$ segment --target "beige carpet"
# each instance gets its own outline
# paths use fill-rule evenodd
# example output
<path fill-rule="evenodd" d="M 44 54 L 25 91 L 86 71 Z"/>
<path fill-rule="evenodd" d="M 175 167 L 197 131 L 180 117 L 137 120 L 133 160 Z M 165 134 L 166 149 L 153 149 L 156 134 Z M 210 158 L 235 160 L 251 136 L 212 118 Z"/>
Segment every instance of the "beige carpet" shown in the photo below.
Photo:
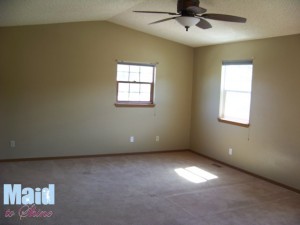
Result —
<path fill-rule="evenodd" d="M 0 191 L 3 193 L 3 184 L 21 184 L 25 187 L 44 187 L 55 183 L 55 205 L 38 205 L 37 209 L 54 212 L 51 218 L 23 218 L 21 221 L 18 215 L 6 219 L 4 214 L 7 209 L 13 210 L 17 212 L 20 206 L 3 206 L 3 195 L 1 193 L 0 225 L 20 224 L 31 225 L 37 224 L 50 225 L 159 225 L 261 225 L 300 225 L 300 195 L 296 193 L 224 166 L 219 167 L 212 161 L 187 151 L 179 152 L 91 158 L 0 163 Z M 192 182 L 183 177 L 183 175 L 192 175 Z"/>

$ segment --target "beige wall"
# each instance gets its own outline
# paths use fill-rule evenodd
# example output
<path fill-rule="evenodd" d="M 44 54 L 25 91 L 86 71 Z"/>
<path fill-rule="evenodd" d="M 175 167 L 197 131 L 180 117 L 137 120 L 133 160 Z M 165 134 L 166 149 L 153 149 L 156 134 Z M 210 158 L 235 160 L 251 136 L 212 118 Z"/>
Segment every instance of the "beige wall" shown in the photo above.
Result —
<path fill-rule="evenodd" d="M 193 66 L 193 49 L 189 47 L 151 36 L 106 22 L 86 22 L 76 23 L 6 28 L 0 28 L 0 94 L 1 106 L 0 111 L 1 121 L 0 159 L 16 158 L 79 155 L 150 151 L 181 149 L 187 149 L 190 145 L 189 140 Z M 115 95 L 116 59 L 139 62 L 159 62 L 157 69 L 155 98 L 156 108 L 118 108 L 114 107 Z M 10 148 L 9 140 L 16 140 L 16 148 Z M 136 137 L 136 143 L 129 143 L 129 138 L 132 134 Z M 160 142 L 155 142 L 155 135 L 160 135 Z"/>
<path fill-rule="evenodd" d="M 300 106 L 299 102 L 300 96 L 300 35 L 290 36 L 230 44 L 196 48 L 194 62 L 194 83 L 191 138 L 191 148 L 194 150 L 222 161 L 257 174 L 293 187 L 300 189 L 300 178 L 299 174 L 300 168 Z M 250 129 L 222 123 L 217 121 L 219 106 L 221 67 L 222 60 L 254 59 L 253 84 Z M 233 155 L 229 157 L 228 152 L 229 147 L 233 148 Z"/>
<path fill-rule="evenodd" d="M 300 87 L 299 63 L 300 55 L 300 35 L 205 47 L 194 49 L 106 22 L 85 22 L 64 24 L 0 28 L 0 159 L 116 153 L 184 149 L 190 148 L 201 153 L 257 174 L 291 186 L 300 189 L 300 179 L 296 171 L 300 171 L 300 124 L 299 120 L 300 110 Z M 219 104 L 221 60 L 254 59 L 254 68 L 253 89 L 250 128 L 244 128 L 217 122 Z M 118 108 L 114 107 L 116 66 L 115 59 L 143 62 L 158 62 L 155 99 L 157 104 L 155 108 Z M 9 140 L 16 140 L 16 148 L 9 148 Z M 129 143 L 129 138 L 133 134 L 136 138 L 136 143 Z M 228 147 L 233 148 L 233 156 L 228 155 Z M 193 90 L 193 102 L 191 102 L 193 73 L 194 73 Z M 160 142 L 155 142 L 155 135 L 160 135 Z M 191 114 L 192 126 L 190 130 Z"/>

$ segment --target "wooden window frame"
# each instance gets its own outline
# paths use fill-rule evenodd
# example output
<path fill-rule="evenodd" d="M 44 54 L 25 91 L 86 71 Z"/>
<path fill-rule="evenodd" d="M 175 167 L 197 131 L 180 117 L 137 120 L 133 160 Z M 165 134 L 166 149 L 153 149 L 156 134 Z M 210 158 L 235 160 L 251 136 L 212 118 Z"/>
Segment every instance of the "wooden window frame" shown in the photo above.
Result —
<path fill-rule="evenodd" d="M 242 93 L 249 93 L 251 99 L 252 93 L 252 88 L 250 92 L 246 91 L 230 90 L 223 90 L 223 83 L 225 78 L 223 76 L 223 71 L 221 75 L 222 83 L 221 81 L 220 99 L 219 114 L 218 121 L 224 123 L 228 124 L 233 125 L 239 126 L 247 128 L 250 126 L 250 114 L 248 122 L 242 122 L 236 119 L 224 117 L 224 110 L 227 92 Z M 237 61 L 224 61 L 222 62 L 222 66 L 227 65 L 252 65 L 253 68 L 253 60 L 239 60 Z M 250 112 L 251 110 L 251 101 L 250 103 Z M 253 70 L 252 72 L 252 80 L 253 78 Z M 252 82 L 251 85 L 252 86 Z"/>
<path fill-rule="evenodd" d="M 154 100 L 154 88 L 155 78 L 156 64 L 139 63 L 127 62 L 122 62 L 124 61 L 118 62 L 117 60 L 117 66 L 120 65 L 138 66 L 153 67 L 152 82 L 148 82 L 128 81 L 118 81 L 116 76 L 116 99 L 115 106 L 118 107 L 155 107 Z M 129 84 L 149 84 L 150 86 L 150 101 L 120 101 L 118 100 L 119 86 L 120 83 Z"/>

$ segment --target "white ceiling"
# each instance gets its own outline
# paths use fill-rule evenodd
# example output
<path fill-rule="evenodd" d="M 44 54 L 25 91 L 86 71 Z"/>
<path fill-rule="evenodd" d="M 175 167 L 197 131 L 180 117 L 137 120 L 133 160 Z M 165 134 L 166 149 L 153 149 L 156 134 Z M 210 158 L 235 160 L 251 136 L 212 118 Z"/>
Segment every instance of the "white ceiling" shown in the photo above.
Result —
<path fill-rule="evenodd" d="M 194 47 L 223 43 L 295 34 L 300 34 L 300 0 L 200 0 L 200 6 L 207 9 L 209 13 L 218 13 L 229 14 L 248 18 L 246 24 L 224 22 L 209 20 L 213 27 L 207 30 L 203 30 L 193 26 L 188 32 L 174 20 L 168 21 L 160 24 L 148 25 L 148 23 L 171 16 L 166 15 L 133 13 L 132 10 L 147 10 L 176 12 L 176 6 L 177 0 L 72 0 L 0 0 L 0 26 L 14 26 L 25 25 L 46 24 L 83 21 L 107 21 L 137 30 L 160 37 Z"/>

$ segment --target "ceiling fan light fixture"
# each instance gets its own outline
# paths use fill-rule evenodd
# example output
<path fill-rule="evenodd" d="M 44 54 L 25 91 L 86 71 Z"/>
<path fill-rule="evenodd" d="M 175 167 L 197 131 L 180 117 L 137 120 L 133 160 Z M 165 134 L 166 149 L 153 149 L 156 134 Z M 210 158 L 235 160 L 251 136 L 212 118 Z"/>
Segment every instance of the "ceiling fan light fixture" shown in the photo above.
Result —
<path fill-rule="evenodd" d="M 177 17 L 176 20 L 179 23 L 186 28 L 186 31 L 188 31 L 189 27 L 196 25 L 200 20 L 200 18 L 197 18 L 189 16 L 179 16 L 181 17 Z"/>

